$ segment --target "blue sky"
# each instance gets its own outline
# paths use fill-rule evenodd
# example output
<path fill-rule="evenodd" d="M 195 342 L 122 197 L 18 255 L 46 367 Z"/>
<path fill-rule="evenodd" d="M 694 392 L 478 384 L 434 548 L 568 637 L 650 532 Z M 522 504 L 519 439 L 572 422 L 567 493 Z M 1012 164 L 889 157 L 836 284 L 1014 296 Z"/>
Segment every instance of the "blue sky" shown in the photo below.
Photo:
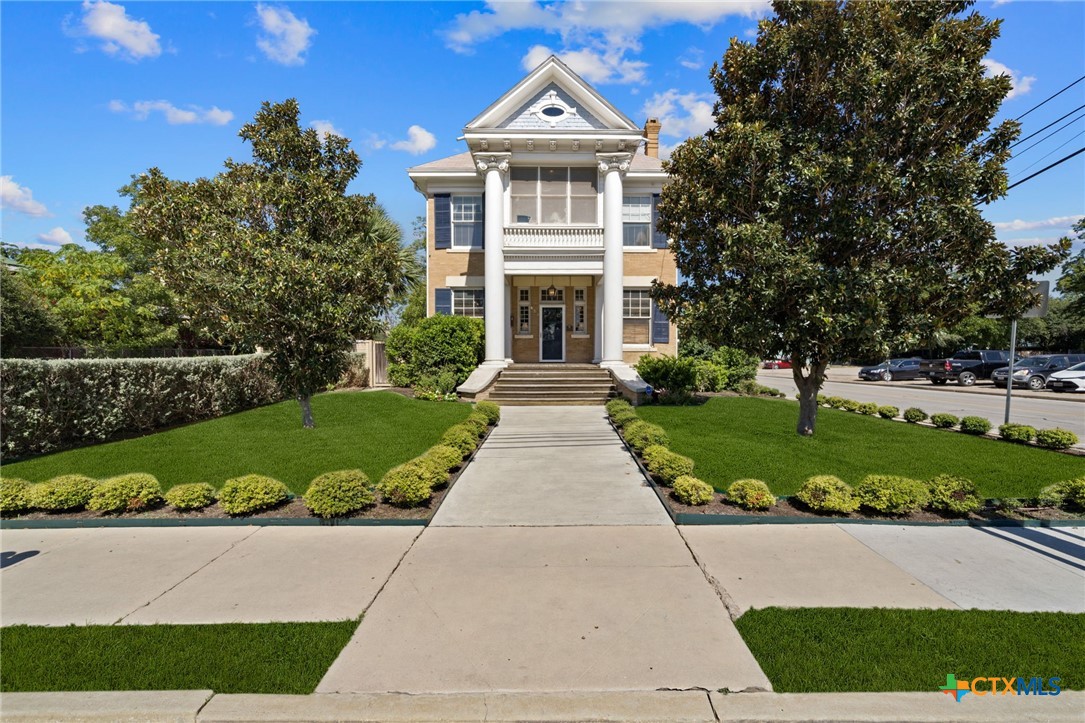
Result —
<path fill-rule="evenodd" d="M 468 3 L 448 2 L 182 2 L 0 2 L 0 110 L 3 241 L 52 247 L 68 239 L 83 240 L 82 208 L 98 203 L 126 205 L 115 193 L 132 175 L 156 165 L 171 177 L 189 179 L 219 173 L 225 157 L 250 157 L 236 133 L 265 100 L 299 99 L 304 124 L 332 129 L 350 138 L 365 164 L 350 190 L 375 194 L 406 230 L 425 205 L 405 174 L 407 167 L 466 150 L 456 139 L 466 123 L 554 51 L 635 121 L 660 115 L 665 147 L 709 127 L 712 96 L 706 73 L 733 37 L 749 38 L 768 7 L 762 2 L 692 2 L 644 0 L 631 2 Z M 987 2 L 975 6 L 986 15 L 1004 18 L 1002 33 L 988 57 L 992 72 L 1010 72 L 1016 88 L 1002 108 L 1002 117 L 1017 117 L 1085 72 L 1085 2 Z M 1058 239 L 1085 210 L 1085 158 L 1084 154 L 1019 187 L 984 211 L 1003 241 Z M 1024 152 L 1010 163 L 1011 183 L 1085 145 L 1085 117 L 1026 152 L 1025 148 L 1062 124 L 1017 147 Z M 1025 136 L 1085 103 L 1085 81 L 1023 118 Z"/>

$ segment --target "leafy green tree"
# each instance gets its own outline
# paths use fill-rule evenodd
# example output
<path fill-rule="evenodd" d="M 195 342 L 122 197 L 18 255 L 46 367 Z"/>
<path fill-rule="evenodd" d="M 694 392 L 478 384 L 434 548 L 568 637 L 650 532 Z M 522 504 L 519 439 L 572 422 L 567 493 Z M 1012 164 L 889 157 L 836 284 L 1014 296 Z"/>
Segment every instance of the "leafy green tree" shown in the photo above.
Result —
<path fill-rule="evenodd" d="M 1069 304 L 1067 312 L 1085 322 L 1085 249 L 1083 249 L 1066 262 L 1062 268 L 1062 275 L 1057 282 L 1056 289 L 1067 297 Z M 1079 241 L 1085 242 L 1085 216 L 1077 221 L 1073 228 Z"/>
<path fill-rule="evenodd" d="M 371 196 L 347 194 L 346 189 L 362 164 L 347 139 L 333 134 L 325 136 L 299 126 L 298 103 L 292 99 L 276 104 L 265 102 L 253 121 L 243 126 L 238 135 L 252 146 L 252 162 L 240 163 L 228 158 L 223 173 L 191 182 L 171 180 L 155 167 L 135 179 L 134 203 L 129 215 L 133 230 L 156 248 L 153 273 L 177 295 L 183 309 L 201 326 L 217 337 L 231 338 L 267 349 L 269 369 L 284 390 L 292 390 L 301 406 L 303 426 L 314 427 L 310 397 L 337 380 L 348 364 L 347 352 L 356 333 L 376 326 L 380 315 L 407 285 L 399 260 L 399 233 L 389 233 Z"/>
<path fill-rule="evenodd" d="M 20 269 L 10 269 L 5 266 L 0 272 L 0 342 L 5 352 L 17 347 L 51 346 L 56 344 L 61 335 L 61 324 L 46 302 L 33 290 L 28 282 L 26 273 Z"/>
<path fill-rule="evenodd" d="M 1008 76 L 986 77 L 983 63 L 1000 25 L 975 13 L 962 15 L 969 2 L 803 2 L 791 0 L 774 2 L 775 16 L 761 21 L 755 44 L 734 40 L 710 76 L 717 97 L 714 128 L 677 146 L 667 167 L 672 176 L 660 203 L 660 227 L 671 239 L 683 283 L 653 289 L 665 309 L 707 341 L 791 358 L 800 395 L 799 435 L 814 434 L 818 394 L 830 358 L 878 358 L 975 313 L 1017 314 L 1032 303 L 1030 274 L 1052 269 L 1066 254 L 1067 246 L 1008 248 L 995 241 L 994 230 L 977 207 L 1006 194 L 1005 162 L 1020 126 L 1012 121 L 989 127 L 1011 85 Z"/>

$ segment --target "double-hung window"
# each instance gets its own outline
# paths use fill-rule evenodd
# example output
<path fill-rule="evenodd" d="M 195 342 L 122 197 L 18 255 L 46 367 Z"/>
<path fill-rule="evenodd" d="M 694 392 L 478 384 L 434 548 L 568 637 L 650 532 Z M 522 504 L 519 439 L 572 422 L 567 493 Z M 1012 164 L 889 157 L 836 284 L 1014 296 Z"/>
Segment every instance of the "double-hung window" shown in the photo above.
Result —
<path fill-rule="evenodd" d="M 518 314 L 517 319 L 518 323 L 517 330 L 517 335 L 528 336 L 531 334 L 531 293 L 530 289 L 523 288 L 518 290 Z"/>
<path fill-rule="evenodd" d="M 652 198 L 649 194 L 644 196 L 624 196 L 622 212 L 623 226 L 623 246 L 647 248 L 651 246 Z"/>
<path fill-rule="evenodd" d="M 623 343 L 630 344 L 645 345 L 650 343 L 651 298 L 647 289 L 625 289 L 623 293 Z"/>
<path fill-rule="evenodd" d="M 484 292 L 480 289 L 452 289 L 452 313 L 456 315 L 480 318 L 484 317 Z"/>
<path fill-rule="evenodd" d="M 595 167 L 512 167 L 510 174 L 511 213 L 513 222 L 517 224 L 534 225 L 594 224 L 598 223 L 598 175 Z"/>
<path fill-rule="evenodd" d="M 482 196 L 454 195 L 452 199 L 452 248 L 479 248 L 483 247 L 484 219 Z"/>

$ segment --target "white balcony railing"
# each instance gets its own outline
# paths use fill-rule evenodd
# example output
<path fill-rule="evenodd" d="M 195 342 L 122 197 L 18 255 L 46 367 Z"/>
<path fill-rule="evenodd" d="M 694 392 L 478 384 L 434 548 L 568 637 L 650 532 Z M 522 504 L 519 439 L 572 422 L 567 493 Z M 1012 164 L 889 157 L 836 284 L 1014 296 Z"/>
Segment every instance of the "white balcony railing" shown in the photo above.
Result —
<path fill-rule="evenodd" d="M 603 247 L 603 228 L 594 226 L 525 226 L 508 226 L 504 228 L 504 247 L 512 249 L 544 249 L 548 250 L 563 249 L 577 250 L 586 249 L 602 251 Z"/>

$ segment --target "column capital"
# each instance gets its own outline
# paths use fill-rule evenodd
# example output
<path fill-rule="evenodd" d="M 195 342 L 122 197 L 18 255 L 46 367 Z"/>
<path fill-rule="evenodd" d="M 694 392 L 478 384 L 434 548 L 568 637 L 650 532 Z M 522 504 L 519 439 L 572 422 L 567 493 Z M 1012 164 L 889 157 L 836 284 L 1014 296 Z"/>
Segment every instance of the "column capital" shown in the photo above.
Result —
<path fill-rule="evenodd" d="M 503 174 L 508 172 L 512 154 L 507 152 L 481 152 L 473 154 L 473 159 L 479 172 L 484 173 L 490 170 L 497 170 Z"/>
<path fill-rule="evenodd" d="M 629 168 L 632 160 L 633 154 L 628 152 L 620 153 L 595 153 L 600 171 L 604 173 L 615 171 L 624 174 Z"/>

